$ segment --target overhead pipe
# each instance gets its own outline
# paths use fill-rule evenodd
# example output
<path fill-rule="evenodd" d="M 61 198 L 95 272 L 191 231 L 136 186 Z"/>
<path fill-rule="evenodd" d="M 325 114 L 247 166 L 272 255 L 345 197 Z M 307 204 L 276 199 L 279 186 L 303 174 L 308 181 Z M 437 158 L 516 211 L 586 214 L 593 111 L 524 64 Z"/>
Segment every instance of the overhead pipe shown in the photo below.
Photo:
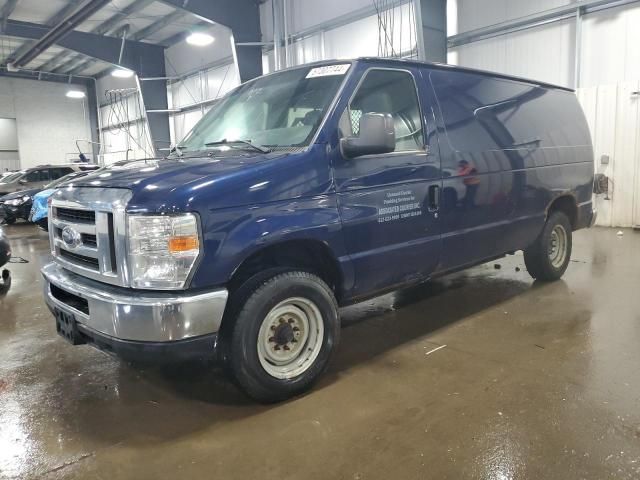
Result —
<path fill-rule="evenodd" d="M 107 4 L 110 3 L 110 0 L 92 0 L 77 10 L 68 17 L 47 31 L 30 49 L 25 52 L 12 63 L 12 67 L 19 67 L 24 66 L 33 60 L 59 40 L 65 36 Z"/>

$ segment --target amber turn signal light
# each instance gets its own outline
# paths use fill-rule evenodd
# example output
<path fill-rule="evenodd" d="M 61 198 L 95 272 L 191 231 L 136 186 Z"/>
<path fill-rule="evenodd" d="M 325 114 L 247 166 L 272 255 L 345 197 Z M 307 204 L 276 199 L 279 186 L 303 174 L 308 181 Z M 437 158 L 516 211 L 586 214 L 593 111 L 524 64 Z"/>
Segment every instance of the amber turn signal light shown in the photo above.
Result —
<path fill-rule="evenodd" d="M 199 241 L 197 236 L 177 236 L 169 239 L 168 245 L 168 249 L 170 253 L 177 253 L 195 250 L 199 249 Z"/>

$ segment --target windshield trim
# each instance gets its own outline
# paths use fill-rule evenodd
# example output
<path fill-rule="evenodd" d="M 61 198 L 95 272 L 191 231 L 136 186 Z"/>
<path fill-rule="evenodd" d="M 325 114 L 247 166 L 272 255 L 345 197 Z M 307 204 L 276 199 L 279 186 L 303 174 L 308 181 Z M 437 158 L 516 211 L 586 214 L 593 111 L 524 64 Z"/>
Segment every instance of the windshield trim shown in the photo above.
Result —
<path fill-rule="evenodd" d="M 345 64 L 351 65 L 339 85 L 337 90 L 329 104 L 322 119 L 308 143 L 304 145 L 295 146 L 302 152 L 306 152 L 311 146 L 315 144 L 320 133 L 323 129 L 329 116 L 332 115 L 349 79 L 351 78 L 355 69 L 356 60 L 350 59 L 340 60 L 336 59 L 335 61 L 330 60 L 310 63 L 279 70 L 263 75 L 254 78 L 242 83 L 217 100 L 214 108 L 237 90 L 248 84 L 267 77 L 285 72 L 308 68 L 314 68 L 318 66 L 327 66 Z M 206 149 L 190 150 L 182 143 L 178 143 L 175 147 L 183 152 L 195 152 L 206 151 Z M 268 146 L 272 151 L 276 151 L 280 148 L 287 149 L 295 148 L 291 146 Z M 177 152 L 172 152 L 167 158 L 182 158 Z M 190 134 L 191 130 L 181 139 L 181 142 L 185 140 Z M 192 131 L 197 126 L 198 122 L 192 127 Z"/>

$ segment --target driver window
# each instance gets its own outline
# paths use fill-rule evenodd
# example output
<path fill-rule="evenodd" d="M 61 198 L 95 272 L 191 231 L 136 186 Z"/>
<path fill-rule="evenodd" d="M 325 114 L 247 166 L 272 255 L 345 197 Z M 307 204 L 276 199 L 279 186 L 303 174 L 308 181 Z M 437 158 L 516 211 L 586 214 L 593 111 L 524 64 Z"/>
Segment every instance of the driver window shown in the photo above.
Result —
<path fill-rule="evenodd" d="M 415 84 L 412 76 L 409 72 L 392 70 L 374 70 L 368 72 L 341 118 L 339 125 L 341 136 L 359 136 L 360 117 L 365 113 L 387 113 L 392 115 L 394 122 L 396 141 L 395 151 L 406 151 L 423 150 L 424 144 L 421 117 Z"/>

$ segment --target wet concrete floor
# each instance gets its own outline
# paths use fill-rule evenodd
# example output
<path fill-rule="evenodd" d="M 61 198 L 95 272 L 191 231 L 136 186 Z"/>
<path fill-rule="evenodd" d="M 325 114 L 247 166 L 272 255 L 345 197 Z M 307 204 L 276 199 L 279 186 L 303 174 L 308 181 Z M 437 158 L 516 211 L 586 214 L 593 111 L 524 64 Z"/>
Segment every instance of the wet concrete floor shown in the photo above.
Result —
<path fill-rule="evenodd" d="M 519 254 L 475 269 L 344 309 L 342 340 L 329 372 L 310 394 L 276 406 L 254 405 L 222 377 L 222 373 L 195 364 L 158 369 L 134 367 L 86 346 L 72 347 L 54 334 L 53 320 L 42 301 L 39 268 L 47 256 L 47 236 L 29 225 L 16 225 L 7 229 L 15 254 L 31 263 L 9 265 L 13 275 L 10 290 L 0 294 L 0 478 L 162 479 L 167 478 L 257 479 L 413 479 L 421 478 L 544 479 L 640 478 L 640 233 L 600 229 L 575 234 L 573 260 L 563 281 L 538 285 L 529 278 Z"/>

